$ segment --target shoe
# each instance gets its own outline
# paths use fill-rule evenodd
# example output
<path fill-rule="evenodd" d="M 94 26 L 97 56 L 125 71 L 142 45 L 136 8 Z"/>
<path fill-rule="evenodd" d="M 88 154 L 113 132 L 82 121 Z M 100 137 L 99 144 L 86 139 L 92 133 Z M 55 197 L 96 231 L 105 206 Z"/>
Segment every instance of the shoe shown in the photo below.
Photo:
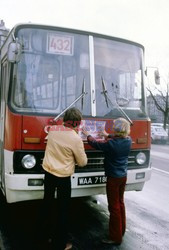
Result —
<path fill-rule="evenodd" d="M 67 243 L 65 249 L 63 250 L 68 250 L 72 249 L 73 246 L 72 243 Z"/>
<path fill-rule="evenodd" d="M 120 245 L 122 243 L 120 242 L 116 242 L 109 239 L 104 239 L 103 238 L 102 243 L 114 245 Z"/>

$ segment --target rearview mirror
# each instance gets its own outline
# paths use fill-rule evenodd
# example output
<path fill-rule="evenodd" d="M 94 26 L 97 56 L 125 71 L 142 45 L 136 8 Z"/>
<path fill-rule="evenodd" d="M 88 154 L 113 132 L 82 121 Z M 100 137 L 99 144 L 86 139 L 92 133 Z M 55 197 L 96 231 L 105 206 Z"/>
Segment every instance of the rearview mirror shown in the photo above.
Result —
<path fill-rule="evenodd" d="M 157 68 L 154 72 L 155 82 L 157 85 L 160 85 L 160 75 L 158 70 Z"/>
<path fill-rule="evenodd" d="M 16 41 L 17 42 L 11 42 L 8 47 L 8 52 L 7 57 L 9 62 L 14 63 L 19 62 L 20 60 L 21 51 L 22 49 L 21 44 Z"/>

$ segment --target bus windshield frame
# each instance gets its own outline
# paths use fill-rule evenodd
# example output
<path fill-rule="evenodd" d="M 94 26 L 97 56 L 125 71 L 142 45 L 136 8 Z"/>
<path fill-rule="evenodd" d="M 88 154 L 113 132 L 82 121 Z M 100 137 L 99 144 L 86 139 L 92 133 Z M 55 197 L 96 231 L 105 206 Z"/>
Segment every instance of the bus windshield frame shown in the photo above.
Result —
<path fill-rule="evenodd" d="M 83 108 L 80 100 L 73 105 L 81 110 L 83 116 L 106 117 L 119 116 L 117 105 L 124 109 L 127 114 L 135 113 L 138 117 L 146 113 L 143 66 L 143 47 L 135 43 L 115 38 L 94 34 L 63 29 L 28 27 L 22 27 L 17 30 L 16 35 L 23 48 L 20 61 L 12 66 L 11 90 L 9 102 L 12 109 L 17 113 L 21 113 L 44 115 L 56 115 L 60 113 L 67 107 L 82 93 L 83 83 L 85 80 L 86 92 Z M 102 77 L 106 83 L 107 89 L 112 102 L 111 106 L 106 104 L 102 89 Z"/>

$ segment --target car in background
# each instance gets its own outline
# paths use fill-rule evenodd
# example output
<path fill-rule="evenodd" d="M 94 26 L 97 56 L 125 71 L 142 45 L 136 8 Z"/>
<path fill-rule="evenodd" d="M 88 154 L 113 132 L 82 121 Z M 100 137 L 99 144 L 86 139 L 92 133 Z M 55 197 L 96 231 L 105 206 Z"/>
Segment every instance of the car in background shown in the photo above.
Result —
<path fill-rule="evenodd" d="M 163 125 L 162 123 L 152 123 L 151 126 L 151 139 L 152 143 L 157 143 L 166 144 L 168 140 L 168 134 L 166 130 L 164 130 Z"/>

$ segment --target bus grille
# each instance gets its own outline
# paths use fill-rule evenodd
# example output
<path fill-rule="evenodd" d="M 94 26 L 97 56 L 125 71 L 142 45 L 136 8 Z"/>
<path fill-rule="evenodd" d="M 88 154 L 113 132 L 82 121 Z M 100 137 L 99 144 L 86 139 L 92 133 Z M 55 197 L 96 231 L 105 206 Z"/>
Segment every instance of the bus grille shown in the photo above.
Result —
<path fill-rule="evenodd" d="M 25 173 L 29 174 L 33 174 L 44 173 L 44 171 L 42 167 L 42 163 L 44 156 L 44 151 L 16 151 L 15 150 L 13 159 L 14 163 L 14 173 L 21 174 L 25 174 Z M 87 150 L 86 153 L 88 158 L 88 162 L 87 166 L 83 167 L 79 167 L 77 164 L 75 170 L 76 173 L 89 172 L 95 172 L 104 171 L 104 154 L 102 151 L 96 150 Z M 130 154 L 128 158 L 128 169 L 131 169 L 144 168 L 149 166 L 150 155 L 150 151 L 145 149 L 146 150 L 131 150 Z M 21 163 L 23 156 L 27 154 L 31 154 L 35 156 L 36 160 L 36 164 L 34 168 L 32 169 L 24 169 Z M 138 165 L 136 161 L 136 155 L 140 152 L 144 152 L 146 155 L 146 162 L 142 165 Z"/>
<path fill-rule="evenodd" d="M 80 172 L 91 172 L 104 171 L 104 153 L 101 151 L 86 151 L 86 152 L 88 159 L 88 164 L 84 168 L 76 166 L 75 172 L 77 173 Z M 138 164 L 136 162 L 136 154 L 139 152 L 136 150 L 132 150 L 128 158 L 128 169 L 136 169 L 138 166 Z M 150 158 L 149 154 L 149 150 L 145 150 L 144 153 L 146 154 L 147 160 L 142 166 L 139 165 L 139 168 L 143 168 L 148 167 L 149 163 L 149 158 Z"/>
<path fill-rule="evenodd" d="M 94 151 L 90 150 L 92 151 L 86 151 L 86 152 L 88 159 L 88 164 L 83 168 L 76 165 L 75 171 L 76 173 L 81 172 L 88 172 L 92 171 L 90 172 L 97 171 L 104 171 L 104 153 L 101 151 Z"/>

